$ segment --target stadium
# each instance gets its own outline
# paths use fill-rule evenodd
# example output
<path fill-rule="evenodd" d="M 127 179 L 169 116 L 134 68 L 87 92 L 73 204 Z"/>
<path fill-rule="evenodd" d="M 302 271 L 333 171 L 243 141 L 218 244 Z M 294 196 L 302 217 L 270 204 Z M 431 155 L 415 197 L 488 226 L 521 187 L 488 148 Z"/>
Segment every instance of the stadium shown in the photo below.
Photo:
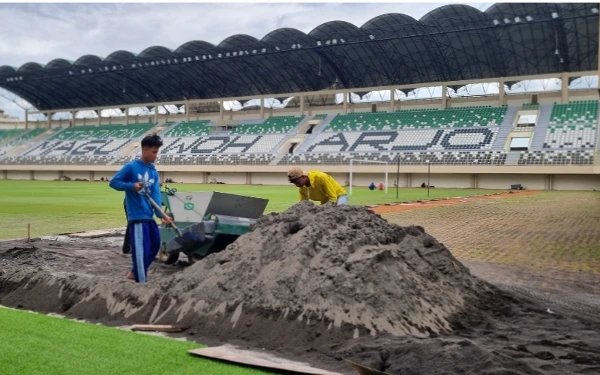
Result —
<path fill-rule="evenodd" d="M 182 336 L 199 343 L 234 343 L 250 349 L 262 348 L 326 370 L 296 369 L 299 373 L 340 374 L 468 373 L 555 374 L 600 372 L 600 341 L 596 339 L 600 265 L 600 201 L 599 60 L 599 19 L 597 3 L 496 3 L 481 11 L 469 5 L 452 4 L 438 7 L 418 19 L 399 13 L 381 14 L 359 26 L 335 19 L 306 32 L 291 28 L 277 28 L 260 38 L 243 34 L 231 35 L 217 44 L 195 39 L 178 46 L 150 46 L 137 53 L 119 49 L 104 57 L 88 54 L 71 61 L 58 56 L 46 64 L 31 61 L 18 67 L 0 65 L 0 88 L 32 104 L 21 119 L 0 113 L 0 185 L 6 188 L 5 206 L 11 215 L 0 238 L 0 305 L 66 316 L 121 327 L 135 324 L 186 325 Z M 165 141 L 156 162 L 160 181 L 182 192 L 220 192 L 236 194 L 270 201 L 256 216 L 252 229 L 217 254 L 152 266 L 157 278 L 167 280 L 144 286 L 114 281 L 130 263 L 119 254 L 124 232 L 74 233 L 124 226 L 122 198 L 102 184 L 141 153 L 141 139 L 155 133 Z M 285 176 L 292 167 L 327 172 L 349 192 L 351 208 L 297 206 L 297 193 Z M 265 371 L 295 370 L 273 358 L 258 365 Z M 213 367 L 201 361 L 207 374 L 244 373 L 236 367 Z M 30 371 L 21 361 L 3 363 L 21 374 Z M 164 350 L 174 356 L 198 346 Z M 370 183 L 382 184 L 382 192 L 367 190 Z M 193 360 L 180 371 L 198 371 Z M 81 271 L 75 257 L 90 264 Z M 247 353 L 239 363 L 254 364 Z M 72 373 L 53 366 L 51 373 Z M 216 196 L 205 206 L 214 208 Z"/>
<path fill-rule="evenodd" d="M 138 154 L 140 137 L 157 131 L 166 141 L 159 163 L 162 180 L 205 183 L 213 179 L 228 184 L 287 184 L 282 175 L 290 165 L 318 168 L 349 184 L 349 159 L 357 160 L 353 185 L 366 186 L 375 178 L 381 183 L 386 164 L 366 164 L 359 161 L 378 161 L 401 165 L 400 187 L 419 187 L 424 180 L 429 162 L 438 187 L 504 189 L 515 183 L 534 190 L 590 190 L 599 188 L 597 113 L 598 89 L 569 90 L 569 83 L 584 76 L 598 76 L 597 20 L 590 4 L 559 4 L 555 13 L 537 4 L 495 4 L 483 13 L 467 6 L 446 6 L 431 12 L 418 22 L 402 14 L 381 15 L 359 27 L 340 21 L 325 23 L 307 34 L 284 28 L 267 33 L 260 41 L 248 35 L 233 35 L 215 46 L 203 41 L 190 41 L 173 50 L 160 46 L 149 47 L 136 55 L 127 51 L 115 51 L 105 58 L 85 54 L 72 63 L 58 57 L 44 66 L 33 61 L 18 68 L 0 66 L 0 86 L 27 100 L 46 116 L 46 121 L 21 123 L 2 132 L 2 179 L 52 180 L 66 175 L 73 179 L 98 180 Z M 507 95 L 504 90 L 523 80 L 560 79 L 560 92 Z M 493 83 L 503 88 L 495 95 L 448 97 L 448 90 L 456 92 L 470 84 Z M 441 86 L 441 97 L 428 100 L 398 100 L 416 89 Z M 353 103 L 351 98 L 385 90 L 390 100 L 371 104 Z M 118 109 L 124 116 L 79 120 L 78 111 L 102 111 Z M 260 99 L 260 104 L 234 112 L 223 109 L 226 101 L 244 102 Z M 129 116 L 129 107 L 149 107 L 149 117 Z M 266 109 L 264 103 L 268 97 L 287 103 L 283 109 Z M 183 110 L 161 115 L 157 109 L 169 105 Z M 62 111 L 71 114 L 70 120 L 55 121 L 52 116 Z M 342 95 L 342 103 L 336 104 L 336 95 Z M 457 13 L 449 22 L 448 11 Z"/>

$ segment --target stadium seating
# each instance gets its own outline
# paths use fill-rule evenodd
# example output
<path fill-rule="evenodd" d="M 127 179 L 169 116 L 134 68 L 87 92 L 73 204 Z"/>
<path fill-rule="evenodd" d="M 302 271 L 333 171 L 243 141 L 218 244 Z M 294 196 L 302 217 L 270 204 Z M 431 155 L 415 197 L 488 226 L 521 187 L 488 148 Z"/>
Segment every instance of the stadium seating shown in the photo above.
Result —
<path fill-rule="evenodd" d="M 0 156 L 6 155 L 12 149 L 21 145 L 42 134 L 48 130 L 47 128 L 39 128 L 35 129 L 27 129 L 17 132 L 12 132 L 13 135 L 7 137 L 0 141 Z"/>
<path fill-rule="evenodd" d="M 91 155 L 83 156 L 61 155 L 59 156 L 23 156 L 9 157 L 0 159 L 0 164 L 34 165 L 109 165 L 114 159 L 114 155 Z"/>
<path fill-rule="evenodd" d="M 554 151 L 537 151 L 521 152 L 521 153 L 518 163 L 520 165 L 591 165 L 594 161 L 594 152 L 590 150 L 558 150 Z"/>
<path fill-rule="evenodd" d="M 210 134 L 212 128 L 205 125 L 209 124 L 209 120 L 201 120 L 199 121 L 181 122 L 181 123 L 166 131 L 162 136 L 166 138 L 189 137 L 194 137 L 204 136 Z"/>
<path fill-rule="evenodd" d="M 554 104 L 550 119 L 550 125 L 563 124 L 583 124 L 592 123 L 596 121 L 598 117 L 598 101 L 592 100 L 587 100 L 585 101 L 573 101 L 566 104 Z"/>
<path fill-rule="evenodd" d="M 547 131 L 543 148 L 547 149 L 566 148 L 593 149 L 595 146 L 598 116 L 598 101 L 590 100 L 585 101 L 574 101 L 567 104 L 554 104 L 550 117 L 549 126 Z"/>
<path fill-rule="evenodd" d="M 488 128 L 462 129 L 431 129 L 392 131 L 343 132 L 335 133 L 322 133 L 317 135 L 306 150 L 308 152 L 325 152 L 362 151 L 366 152 L 399 150 L 403 151 L 422 150 L 482 150 L 491 149 L 498 130 L 497 126 Z"/>
<path fill-rule="evenodd" d="M 580 101 L 553 105 L 551 115 L 544 105 L 541 117 L 550 116 L 547 133 L 544 126 L 537 136 L 538 143 L 528 151 L 507 153 L 504 149 L 504 140 L 509 129 L 501 126 L 508 107 L 468 107 L 464 108 L 405 110 L 390 113 L 372 112 L 337 115 L 315 114 L 311 119 L 332 119 L 324 131 L 304 136 L 305 141 L 292 154 L 278 155 L 278 149 L 304 118 L 291 116 L 272 117 L 260 123 L 240 125 L 229 132 L 225 131 L 214 132 L 208 120 L 175 123 L 170 121 L 162 135 L 164 143 L 157 163 L 167 165 L 322 165 L 326 164 L 347 165 L 351 158 L 414 165 L 431 164 L 462 165 L 505 165 L 508 157 L 510 165 L 593 165 L 598 116 L 598 101 Z M 156 125 L 149 124 L 87 126 L 67 128 L 0 131 L 0 164 L 83 165 L 120 165 L 137 157 L 140 149 L 131 147 L 134 138 L 138 138 Z M 519 110 L 533 110 L 541 107 L 532 103 L 511 108 L 511 114 Z M 42 141 L 30 142 L 47 131 Z M 28 145 L 17 149 L 13 146 L 22 144 Z"/>
<path fill-rule="evenodd" d="M 11 143 L 16 145 L 21 144 L 34 138 L 37 137 L 47 131 L 48 131 L 48 128 L 35 128 L 37 129 L 32 129 L 27 131 L 21 135 L 17 137 L 10 140 Z"/>
<path fill-rule="evenodd" d="M 262 123 L 258 124 L 244 124 L 236 126 L 231 133 L 234 134 L 286 134 L 298 125 L 303 120 L 305 116 L 298 117 L 294 116 L 275 116 L 267 119 Z"/>
<path fill-rule="evenodd" d="M 14 137 L 21 135 L 27 132 L 27 130 L 23 129 L 5 129 L 7 130 L 2 129 L 1 131 L 0 129 L 0 142 L 3 142 L 9 140 Z"/>
<path fill-rule="evenodd" d="M 538 110 L 539 108 L 539 104 L 535 103 L 529 103 L 527 104 L 523 104 L 521 108 L 523 110 Z"/>
<path fill-rule="evenodd" d="M 228 136 L 215 136 L 193 137 L 171 138 L 163 138 L 164 144 L 161 150 L 161 154 L 167 155 L 206 154 L 219 154 L 254 153 L 258 154 L 271 152 L 272 150 L 286 135 L 282 134 L 248 135 L 233 134 Z"/>
<path fill-rule="evenodd" d="M 80 126 L 67 128 L 49 138 L 49 140 L 77 140 L 127 138 L 127 139 L 138 138 L 147 132 L 156 125 L 146 123 L 144 124 L 135 124 L 123 125 L 119 124 L 96 126 Z"/>
<path fill-rule="evenodd" d="M 479 106 L 475 107 L 453 108 L 442 110 L 433 109 L 403 110 L 391 113 L 355 113 L 336 116 L 324 131 L 365 131 L 411 129 L 430 128 L 493 126 L 498 126 L 503 122 L 507 107 L 492 107 Z"/>
<path fill-rule="evenodd" d="M 155 163 L 158 165 L 240 165 L 267 165 L 275 159 L 275 154 L 210 154 L 206 155 L 196 154 L 175 154 L 167 155 L 161 154 Z M 111 165 L 122 165 L 136 158 L 134 155 L 124 157 L 120 157 L 112 160 Z"/>
<path fill-rule="evenodd" d="M 503 165 L 506 160 L 506 153 L 497 151 L 476 152 L 478 151 L 464 151 L 460 152 L 411 152 L 393 153 L 389 152 L 369 153 L 312 153 L 292 155 L 286 155 L 279 161 L 278 165 L 309 165 L 313 164 L 318 165 L 328 165 L 349 164 L 350 159 L 378 161 L 392 163 L 398 163 L 398 155 L 402 164 L 427 164 L 427 162 L 434 164 L 465 165 Z"/>
<path fill-rule="evenodd" d="M 313 116 L 313 119 L 322 119 L 326 118 L 327 114 L 317 114 Z"/>
<path fill-rule="evenodd" d="M 39 157 L 62 156 L 90 156 L 117 155 L 126 146 L 131 143 L 131 139 L 123 138 L 116 138 L 112 139 L 95 139 L 73 140 L 46 140 L 36 143 L 19 153 L 21 157 Z"/>
<path fill-rule="evenodd" d="M 233 154 L 235 155 L 224 154 L 200 155 L 196 154 L 194 155 L 164 155 L 160 157 L 157 164 L 168 165 L 236 165 L 240 164 L 245 165 L 268 165 L 276 156 L 272 154 Z"/>

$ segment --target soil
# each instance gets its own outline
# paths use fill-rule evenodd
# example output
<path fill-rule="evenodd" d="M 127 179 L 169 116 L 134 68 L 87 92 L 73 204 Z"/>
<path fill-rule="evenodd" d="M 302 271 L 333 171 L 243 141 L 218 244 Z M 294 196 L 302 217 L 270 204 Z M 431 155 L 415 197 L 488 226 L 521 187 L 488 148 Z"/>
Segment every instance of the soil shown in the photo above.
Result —
<path fill-rule="evenodd" d="M 443 198 L 436 198 L 428 200 L 422 200 L 411 202 L 404 202 L 391 204 L 377 205 L 370 206 L 371 210 L 379 214 L 393 213 L 418 209 L 455 205 L 456 204 L 484 200 L 503 199 L 503 198 L 532 195 L 537 193 L 537 191 L 532 191 L 517 190 L 500 193 L 494 193 L 490 194 L 461 197 Z"/>
<path fill-rule="evenodd" d="M 120 253 L 122 237 L 75 239 L 63 236 L 28 242 L 20 240 L 0 242 L 0 304 L 113 324 L 178 324 L 186 327 L 185 336 L 212 345 L 225 342 L 251 348 L 265 348 L 289 358 L 304 360 L 318 367 L 347 374 L 355 373 L 342 359 L 346 359 L 392 374 L 591 374 L 600 372 L 600 347 L 597 288 L 572 283 L 566 291 L 555 285 L 527 283 L 525 273 L 512 284 L 509 271 L 491 265 L 459 262 L 446 247 L 417 226 L 402 227 L 392 224 L 367 208 L 323 206 L 299 203 L 283 213 L 266 215 L 259 219 L 253 230 L 222 252 L 188 267 L 183 264 L 168 266 L 156 262 L 150 267 L 149 283 L 142 285 L 124 279 L 131 260 Z M 491 283 L 483 280 L 489 273 Z"/>

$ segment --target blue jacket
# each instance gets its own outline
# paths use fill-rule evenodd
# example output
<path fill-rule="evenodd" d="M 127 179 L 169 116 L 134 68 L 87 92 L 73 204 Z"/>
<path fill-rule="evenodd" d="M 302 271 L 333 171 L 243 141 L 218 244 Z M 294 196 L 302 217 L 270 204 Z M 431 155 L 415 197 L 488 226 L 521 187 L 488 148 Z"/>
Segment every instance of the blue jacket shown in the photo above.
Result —
<path fill-rule="evenodd" d="M 154 164 L 150 164 L 146 165 L 140 158 L 124 165 L 121 170 L 114 175 L 110 181 L 109 186 L 114 189 L 120 191 L 125 191 L 125 195 L 127 218 L 129 221 L 138 220 L 154 220 L 153 214 L 162 219 L 161 213 L 155 210 L 149 201 L 144 195 L 144 191 L 146 188 L 149 194 L 159 207 L 162 207 L 159 178 L 158 172 L 156 170 Z M 145 188 L 135 193 L 134 185 L 138 182 L 142 182 Z"/>

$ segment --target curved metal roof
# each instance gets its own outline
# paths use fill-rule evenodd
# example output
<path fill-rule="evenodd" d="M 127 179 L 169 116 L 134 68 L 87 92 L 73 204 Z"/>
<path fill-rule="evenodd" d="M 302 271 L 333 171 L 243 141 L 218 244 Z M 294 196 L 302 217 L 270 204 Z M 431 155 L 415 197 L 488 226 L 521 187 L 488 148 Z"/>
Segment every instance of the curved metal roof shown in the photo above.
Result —
<path fill-rule="evenodd" d="M 307 34 L 293 28 L 283 28 L 272 31 L 259 40 L 249 35 L 239 34 L 230 36 L 217 45 L 197 40 L 190 41 L 173 50 L 162 46 L 150 46 L 137 55 L 127 51 L 115 51 L 104 59 L 94 55 L 84 55 L 72 63 L 63 59 L 54 59 L 45 66 L 32 61 L 17 69 L 0 65 L 0 86 L 22 97 L 40 110 L 57 110 L 72 108 L 131 105 L 154 102 L 182 102 L 186 100 L 266 95 L 277 97 L 284 93 L 315 91 L 329 88 L 350 89 L 396 85 L 416 85 L 429 82 L 443 82 L 552 73 L 590 71 L 598 69 L 598 3 L 527 4 L 499 3 L 491 6 L 484 12 L 467 5 L 446 5 L 433 10 L 418 20 L 403 14 L 386 14 L 375 17 L 360 27 L 344 21 L 331 21 L 318 26 Z"/>

